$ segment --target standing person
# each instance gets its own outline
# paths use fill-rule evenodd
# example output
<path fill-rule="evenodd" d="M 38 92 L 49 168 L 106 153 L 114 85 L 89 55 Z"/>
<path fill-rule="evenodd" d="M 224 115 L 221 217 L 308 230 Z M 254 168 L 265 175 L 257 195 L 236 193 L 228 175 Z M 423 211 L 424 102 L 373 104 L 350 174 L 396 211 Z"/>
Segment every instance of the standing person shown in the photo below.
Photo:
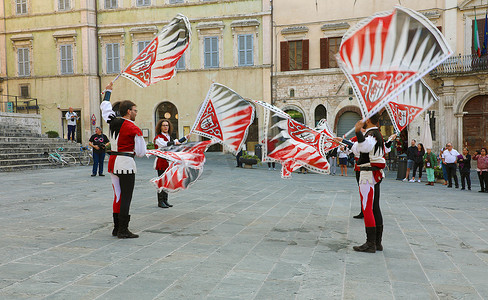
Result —
<path fill-rule="evenodd" d="M 455 186 L 455 188 L 459 188 L 458 178 L 456 173 L 457 165 L 457 158 L 459 154 L 453 147 L 451 143 L 447 143 L 447 149 L 443 152 L 443 156 L 442 158 L 447 167 L 448 184 L 448 188 L 452 188 L 452 178 L 454 178 Z"/>
<path fill-rule="evenodd" d="M 331 173 L 331 175 L 335 176 L 336 173 L 337 163 L 338 148 L 337 147 L 333 149 L 333 150 L 329 152 L 329 161 Z"/>
<path fill-rule="evenodd" d="M 146 145 L 141 130 L 136 126 L 134 122 L 137 115 L 137 106 L 131 101 L 127 100 L 119 102 L 119 112 L 121 117 L 117 117 L 110 102 L 113 82 L 106 87 L 104 98 L 100 106 L 103 118 L 109 125 L 110 133 L 111 153 L 108 165 L 108 171 L 111 175 L 114 192 L 113 212 L 114 228 L 112 235 L 121 238 L 138 238 L 139 236 L 129 231 L 128 227 L 130 220 L 129 212 L 135 181 L 135 175 L 137 171 L 134 156 L 143 157 L 146 152 Z"/>
<path fill-rule="evenodd" d="M 443 153 L 446 148 L 441 148 L 440 152 L 438 156 L 438 161 L 442 162 L 441 163 L 441 168 L 443 173 L 443 177 L 444 181 L 443 185 L 447 185 L 448 180 L 447 171 L 447 165 L 443 162 L 442 157 Z"/>
<path fill-rule="evenodd" d="M 417 146 L 417 153 L 415 154 L 414 161 L 414 166 L 413 170 L 412 179 L 411 178 L 410 182 L 415 182 L 415 176 L 417 168 L 419 170 L 418 175 L 418 181 L 420 184 L 422 175 L 422 170 L 424 163 L 423 159 L 425 152 L 423 145 L 424 144 L 419 143 Z"/>
<path fill-rule="evenodd" d="M 434 169 L 437 164 L 437 160 L 436 156 L 433 152 L 432 154 L 431 148 L 427 148 L 427 152 L 424 154 L 423 159 L 424 160 L 427 177 L 428 183 L 425 185 L 429 185 L 434 186 L 435 177 L 434 174 Z"/>
<path fill-rule="evenodd" d="M 413 167 L 415 159 L 415 158 L 417 155 L 418 149 L 416 145 L 416 140 L 414 139 L 412 139 L 411 144 L 411 146 L 407 148 L 407 153 L 406 151 L 407 157 L 407 169 L 405 179 L 404 177 L 403 181 L 408 181 L 410 171 Z"/>
<path fill-rule="evenodd" d="M 242 168 L 242 163 L 240 161 L 240 157 L 242 156 L 243 152 L 242 148 L 237 154 L 236 157 L 237 164 L 236 167 Z"/>
<path fill-rule="evenodd" d="M 359 188 L 362 209 L 364 217 L 367 239 L 363 245 L 353 247 L 354 251 L 374 253 L 376 250 L 381 251 L 383 250 L 382 244 L 383 220 L 379 204 L 380 198 L 380 184 L 384 175 L 383 169 L 386 167 L 385 152 L 385 144 L 382 136 L 378 128 L 379 119 L 380 115 L 377 113 L 364 122 L 361 120 L 356 123 L 355 130 L 357 138 L 357 142 L 353 145 L 352 150 L 355 155 L 360 155 L 357 163 L 360 169 Z M 364 136 L 361 130 L 364 126 L 366 130 Z"/>
<path fill-rule="evenodd" d="M 70 141 L 70 136 L 71 138 L 71 142 L 74 142 L 76 127 L 76 123 L 78 119 L 76 112 L 74 112 L 72 107 L 69 107 L 69 111 L 65 114 L 65 117 L 67 121 L 68 133 L 68 141 Z"/>
<path fill-rule="evenodd" d="M 465 190 L 466 184 L 467 183 L 468 190 L 471 190 L 470 168 L 471 166 L 471 154 L 470 156 L 469 151 L 467 148 L 463 148 L 462 155 L 458 155 L 458 161 L 461 180 L 461 186 L 462 186 L 461 190 Z"/>
<path fill-rule="evenodd" d="M 102 131 L 100 127 L 96 127 L 95 132 L 89 139 L 89 144 L 93 149 L 93 160 L 92 177 L 96 176 L 98 170 L 99 176 L 105 176 L 103 173 L 103 167 L 106 148 L 110 143 L 108 138 Z"/>
<path fill-rule="evenodd" d="M 341 176 L 344 176 L 344 173 L 347 178 L 347 170 L 348 154 L 351 152 L 344 146 L 340 146 L 339 151 L 338 149 L 337 154 L 339 159 L 339 163 L 341 170 Z"/>
<path fill-rule="evenodd" d="M 157 124 L 155 129 L 156 135 L 154 141 L 155 149 L 163 148 L 174 145 L 179 145 L 187 140 L 187 137 L 184 137 L 179 140 L 176 140 L 171 137 L 172 131 L 173 130 L 172 125 L 169 120 L 165 119 L 161 119 Z M 157 171 L 158 176 L 161 176 L 167 168 L 169 164 L 167 160 L 159 157 L 156 157 L 154 164 L 154 166 Z M 158 200 L 158 207 L 165 208 L 173 207 L 174 206 L 168 203 L 168 193 L 163 190 L 157 194 Z"/>
<path fill-rule="evenodd" d="M 481 148 L 481 150 L 477 151 L 476 150 L 476 154 L 473 159 L 477 161 L 477 172 L 480 183 L 481 190 L 478 192 L 488 192 L 488 150 L 485 148 Z"/>

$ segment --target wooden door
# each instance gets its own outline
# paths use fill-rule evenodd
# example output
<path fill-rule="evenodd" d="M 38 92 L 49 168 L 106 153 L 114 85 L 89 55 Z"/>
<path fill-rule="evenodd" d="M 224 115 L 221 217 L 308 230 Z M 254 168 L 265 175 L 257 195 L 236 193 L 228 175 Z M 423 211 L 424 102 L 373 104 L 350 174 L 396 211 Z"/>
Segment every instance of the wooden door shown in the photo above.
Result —
<path fill-rule="evenodd" d="M 472 154 L 476 150 L 478 150 L 482 147 L 488 147 L 488 95 L 481 95 L 475 97 L 468 101 L 463 110 L 466 113 L 463 117 L 463 146 L 468 148 Z"/>

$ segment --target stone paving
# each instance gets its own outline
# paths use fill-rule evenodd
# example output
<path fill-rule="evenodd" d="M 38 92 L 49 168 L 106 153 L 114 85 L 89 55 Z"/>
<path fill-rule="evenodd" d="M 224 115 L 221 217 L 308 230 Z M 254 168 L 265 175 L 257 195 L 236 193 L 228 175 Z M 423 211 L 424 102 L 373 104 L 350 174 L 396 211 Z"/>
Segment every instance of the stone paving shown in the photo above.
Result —
<path fill-rule="evenodd" d="M 432 187 L 417 183 L 405 183 L 394 180 L 396 174 L 390 174 L 382 185 L 381 200 L 385 225 L 384 251 L 371 254 L 353 252 L 352 245 L 363 244 L 365 237 L 363 221 L 351 218 L 359 211 L 357 185 L 350 169 L 350 177 L 294 174 L 291 180 L 280 179 L 279 171 L 268 171 L 266 165 L 251 169 L 236 168 L 233 156 L 209 152 L 203 177 L 188 190 L 169 196 L 174 208 L 166 209 L 157 208 L 156 193 L 148 181 L 156 173 L 152 168 L 152 159 L 138 159 L 139 172 L 131 208 L 132 220 L 130 228 L 141 236 L 137 239 L 123 240 L 112 237 L 111 205 L 113 196 L 109 177 L 90 177 L 90 166 L 8 173 L 1 173 L 0 216 L 0 299 L 488 299 L 488 194 L 478 193 L 479 185 L 473 184 L 473 191 L 462 191 L 439 185 Z"/>

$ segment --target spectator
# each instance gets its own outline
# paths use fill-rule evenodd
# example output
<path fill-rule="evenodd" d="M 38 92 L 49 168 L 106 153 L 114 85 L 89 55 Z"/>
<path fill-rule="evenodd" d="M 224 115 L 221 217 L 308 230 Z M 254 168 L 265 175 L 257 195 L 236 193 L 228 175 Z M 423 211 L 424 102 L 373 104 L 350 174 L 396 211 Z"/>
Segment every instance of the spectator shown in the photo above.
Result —
<path fill-rule="evenodd" d="M 437 159 L 438 159 L 439 162 L 441 162 L 441 170 L 442 168 L 444 182 L 443 185 L 447 185 L 448 180 L 447 173 L 447 168 L 446 164 L 442 161 L 442 155 L 444 151 L 447 148 L 441 148 L 440 152 Z"/>
<path fill-rule="evenodd" d="M 431 148 L 427 148 L 427 152 L 423 155 L 425 165 L 428 183 L 425 185 L 429 185 L 433 186 L 434 184 L 435 179 L 434 172 L 434 168 L 437 164 L 437 159 L 435 154 L 431 152 Z"/>
<path fill-rule="evenodd" d="M 79 117 L 77 116 L 76 112 L 74 112 L 72 107 L 69 107 L 69 111 L 65 114 L 65 117 L 67 121 L 68 133 L 68 141 L 74 142 L 75 136 L 76 127 L 76 123 Z"/>
<path fill-rule="evenodd" d="M 448 183 L 448 188 L 452 188 L 452 178 L 454 178 L 455 186 L 455 188 L 459 188 L 458 178 L 456 173 L 457 165 L 457 158 L 460 154 L 454 149 L 451 143 L 448 143 L 446 146 L 447 149 L 443 151 L 442 158 L 443 162 L 445 163 L 447 167 Z"/>
<path fill-rule="evenodd" d="M 422 172 L 422 168 L 424 163 L 423 159 L 425 152 L 423 145 L 420 142 L 417 146 L 417 150 L 418 150 L 414 158 L 414 166 L 413 170 L 412 179 L 411 178 L 410 182 L 415 182 L 415 176 L 417 168 L 419 170 L 418 175 L 418 180 L 419 184 L 421 182 Z"/>
<path fill-rule="evenodd" d="M 412 138 L 411 145 L 407 150 L 407 166 L 406 177 L 402 180 L 404 181 L 408 181 L 410 171 L 413 167 L 414 162 L 415 158 L 417 155 L 418 149 L 416 145 L 416 141 L 413 139 Z"/>
<path fill-rule="evenodd" d="M 340 146 L 340 147 L 337 152 L 338 154 L 339 162 L 341 170 L 341 176 L 344 176 L 344 173 L 347 178 L 347 172 L 348 154 L 351 152 L 344 146 Z"/>
<path fill-rule="evenodd" d="M 462 186 L 461 190 L 465 190 L 466 184 L 467 183 L 468 190 L 471 190 L 470 168 L 471 162 L 471 154 L 470 156 L 469 151 L 467 148 L 463 148 L 463 152 L 461 156 L 460 154 L 458 157 L 459 168 L 461 180 L 461 184 Z"/>
<path fill-rule="evenodd" d="M 337 162 L 337 158 L 338 148 L 334 148 L 333 150 L 328 153 L 329 157 L 329 163 L 330 165 L 331 175 L 335 176 L 334 175 L 336 174 Z"/>
<path fill-rule="evenodd" d="M 477 172 L 480 183 L 481 189 L 479 192 L 488 192 L 488 156 L 487 154 L 488 152 L 486 148 L 481 148 L 481 150 L 477 151 L 476 150 L 476 154 L 473 159 L 477 161 Z"/>
<path fill-rule="evenodd" d="M 104 159 L 106 151 L 106 146 L 110 145 L 109 139 L 106 135 L 102 133 L 101 127 L 96 127 L 95 132 L 89 139 L 89 144 L 93 149 L 93 160 L 92 177 L 96 176 L 98 170 L 99 176 L 104 176 L 103 171 Z"/>

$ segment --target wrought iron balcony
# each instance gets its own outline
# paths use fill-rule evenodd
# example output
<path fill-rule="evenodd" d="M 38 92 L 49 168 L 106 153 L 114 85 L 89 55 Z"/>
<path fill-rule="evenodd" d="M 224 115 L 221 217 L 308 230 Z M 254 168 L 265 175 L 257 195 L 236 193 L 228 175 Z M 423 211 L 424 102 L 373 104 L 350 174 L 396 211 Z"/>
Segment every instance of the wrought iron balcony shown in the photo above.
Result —
<path fill-rule="evenodd" d="M 465 75 L 468 73 L 488 73 L 488 55 L 484 55 L 480 57 L 476 55 L 459 55 L 457 56 L 453 56 L 449 58 L 430 72 L 431 77 L 448 76 Z"/>

